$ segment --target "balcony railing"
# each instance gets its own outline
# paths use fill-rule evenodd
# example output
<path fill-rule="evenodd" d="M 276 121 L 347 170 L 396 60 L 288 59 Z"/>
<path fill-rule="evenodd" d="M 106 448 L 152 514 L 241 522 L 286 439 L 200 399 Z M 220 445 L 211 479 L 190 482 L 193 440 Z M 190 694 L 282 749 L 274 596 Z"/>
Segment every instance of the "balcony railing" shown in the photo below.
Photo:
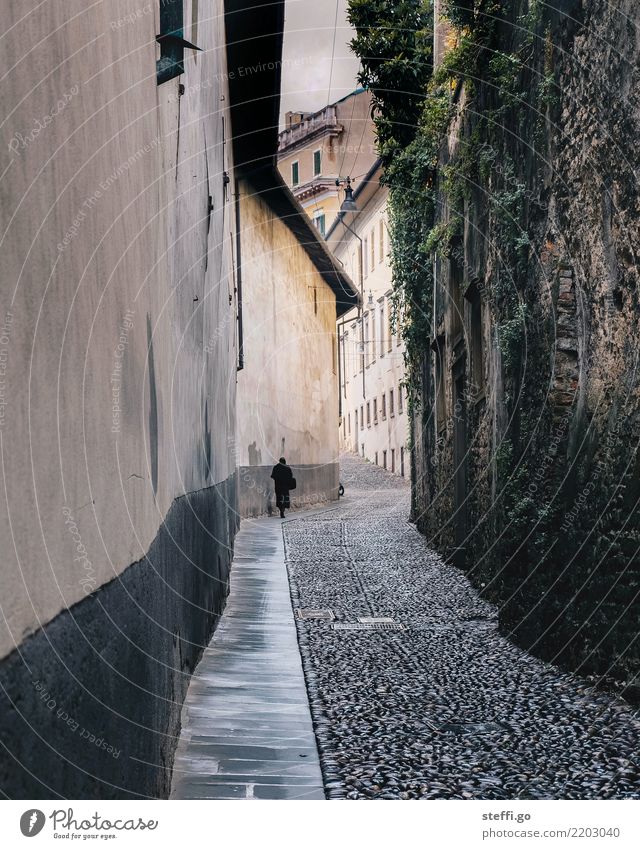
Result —
<path fill-rule="evenodd" d="M 279 134 L 278 153 L 282 152 L 313 135 L 328 132 L 337 135 L 341 133 L 344 128 L 337 120 L 337 114 L 335 106 L 329 106 L 321 111 L 312 115 L 298 124 L 286 129 Z"/>

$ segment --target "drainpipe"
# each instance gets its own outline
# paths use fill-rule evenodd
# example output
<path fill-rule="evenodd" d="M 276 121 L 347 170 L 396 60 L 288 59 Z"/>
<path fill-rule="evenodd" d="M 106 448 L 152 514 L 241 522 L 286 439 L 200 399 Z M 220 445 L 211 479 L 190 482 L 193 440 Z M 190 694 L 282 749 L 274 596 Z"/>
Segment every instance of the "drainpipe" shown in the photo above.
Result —
<path fill-rule="evenodd" d="M 362 238 L 348 225 L 344 219 L 345 213 L 341 213 L 341 222 L 346 229 L 359 240 L 359 272 L 360 298 L 360 303 L 358 306 L 358 316 L 361 326 L 362 365 L 362 398 L 366 399 L 366 390 L 365 375 L 366 371 L 364 359 L 364 348 L 365 346 L 364 333 L 363 308 L 364 304 L 364 285 L 363 287 L 364 274 L 363 269 L 364 265 L 363 242 Z"/>
<path fill-rule="evenodd" d="M 242 290 L 241 237 L 240 199 L 239 186 L 239 182 L 236 177 L 235 184 L 235 213 L 236 235 L 237 292 L 237 317 L 238 339 L 238 354 L 237 371 L 242 370 L 244 366 L 243 333 Z"/>

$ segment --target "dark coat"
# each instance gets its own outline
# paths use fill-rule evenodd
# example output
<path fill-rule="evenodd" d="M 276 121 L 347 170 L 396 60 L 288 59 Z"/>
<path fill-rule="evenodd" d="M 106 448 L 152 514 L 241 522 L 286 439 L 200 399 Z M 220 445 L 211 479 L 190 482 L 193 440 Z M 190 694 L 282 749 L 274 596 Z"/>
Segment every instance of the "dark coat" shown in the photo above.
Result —
<path fill-rule="evenodd" d="M 291 488 L 291 484 L 293 477 L 292 469 L 287 465 L 279 463 L 272 468 L 271 478 L 275 481 L 275 490 L 276 494 L 287 495 Z"/>

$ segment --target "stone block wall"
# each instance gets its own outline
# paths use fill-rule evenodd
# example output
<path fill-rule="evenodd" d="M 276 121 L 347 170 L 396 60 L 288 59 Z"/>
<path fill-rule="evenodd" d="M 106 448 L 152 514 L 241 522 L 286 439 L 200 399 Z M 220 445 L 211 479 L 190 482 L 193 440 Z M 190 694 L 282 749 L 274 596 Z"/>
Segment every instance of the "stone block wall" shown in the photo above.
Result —
<path fill-rule="evenodd" d="M 466 420 L 466 534 L 463 564 L 482 591 L 500 604 L 503 628 L 528 649 L 581 671 L 631 680 L 638 671 L 637 623 L 640 612 L 640 500 L 640 396 L 638 374 L 640 321 L 638 253 L 640 249 L 640 147 L 639 8 L 630 0 L 615 8 L 603 1 L 565 2 L 533 19 L 527 64 L 519 62 L 514 95 L 505 107 L 506 78 L 497 86 L 477 81 L 470 110 L 461 97 L 448 142 L 443 148 L 440 166 L 465 168 L 474 185 L 464 196 L 463 271 L 483 293 L 484 398 L 468 405 Z M 434 390 L 413 417 L 414 512 L 421 528 L 445 555 L 451 551 L 456 510 L 453 494 L 453 427 L 432 451 Z M 493 115 L 499 105 L 499 119 L 493 118 L 488 175 L 469 167 L 469 143 L 483 115 Z M 491 50 L 520 57 L 524 36 L 514 23 L 532 4 L 516 3 Z M 453 416 L 451 373 L 453 346 L 448 336 L 447 309 L 437 309 L 433 325 L 447 335 L 445 358 L 447 416 Z M 448 285 L 446 262 L 439 262 L 436 285 L 445 292 Z M 465 304 L 465 347 L 471 346 L 470 314 Z M 446 223 L 449 210 L 441 194 L 438 216 Z M 425 353 L 425 369 L 434 369 L 432 352 Z M 488 148 L 478 147 L 475 154 L 479 161 Z"/>

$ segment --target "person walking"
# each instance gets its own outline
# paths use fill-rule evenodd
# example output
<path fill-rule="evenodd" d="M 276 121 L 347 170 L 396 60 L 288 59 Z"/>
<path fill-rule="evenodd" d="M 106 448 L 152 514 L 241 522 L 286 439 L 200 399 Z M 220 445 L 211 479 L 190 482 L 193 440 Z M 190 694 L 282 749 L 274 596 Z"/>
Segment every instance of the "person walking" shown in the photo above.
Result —
<path fill-rule="evenodd" d="M 291 469 L 286 463 L 286 459 L 282 456 L 277 464 L 273 467 L 271 477 L 275 483 L 276 503 L 279 509 L 281 518 L 285 518 L 285 509 L 290 508 L 290 501 L 289 492 L 296 488 L 296 482 Z"/>

